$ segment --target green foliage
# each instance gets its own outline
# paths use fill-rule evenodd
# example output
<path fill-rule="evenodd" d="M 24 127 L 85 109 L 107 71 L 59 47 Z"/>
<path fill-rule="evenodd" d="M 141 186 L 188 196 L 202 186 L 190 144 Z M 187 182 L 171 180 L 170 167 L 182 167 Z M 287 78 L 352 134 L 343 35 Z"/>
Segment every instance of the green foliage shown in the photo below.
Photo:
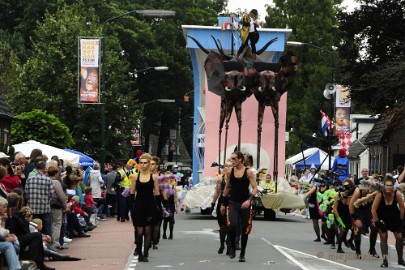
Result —
<path fill-rule="evenodd" d="M 339 74 L 334 70 L 334 78 L 332 78 L 332 68 L 336 70 L 337 64 L 337 54 L 332 50 L 332 46 L 338 42 L 338 23 L 335 16 L 339 10 L 338 5 L 343 1 L 333 0 L 311 0 L 307 1 L 289 0 L 274 0 L 274 6 L 267 9 L 268 13 L 265 26 L 271 28 L 288 28 L 292 29 L 292 34 L 289 40 L 313 44 L 321 48 L 319 49 L 309 45 L 293 48 L 288 46 L 286 50 L 292 50 L 299 57 L 299 66 L 293 87 L 288 92 L 287 123 L 287 130 L 294 129 L 294 132 L 290 133 L 290 140 L 287 147 L 287 156 L 301 151 L 301 147 L 312 146 L 316 146 L 327 149 L 327 142 L 322 140 L 311 141 L 311 136 L 314 132 L 320 134 L 321 130 L 320 121 L 321 117 L 320 110 L 324 111 L 331 115 L 332 108 L 329 102 L 324 98 L 323 93 L 326 84 L 335 80 L 339 81 Z"/>
<path fill-rule="evenodd" d="M 128 158 L 131 150 L 129 143 L 134 130 L 143 113 L 142 103 L 159 98 L 171 98 L 180 101 L 185 93 L 191 91 L 193 86 L 190 58 L 181 29 L 182 24 L 192 24 L 215 25 L 217 14 L 225 8 L 226 0 L 213 0 L 194 1 L 184 0 L 162 1 L 127 1 L 123 0 L 101 1 L 41 0 L 28 3 L 20 0 L 12 1 L 0 0 L 0 30 L 5 29 L 4 35 L 0 31 L 0 56 L 5 61 L 0 63 L 0 85 L 14 114 L 18 114 L 41 108 L 56 116 L 69 127 L 75 140 L 74 148 L 90 154 L 96 157 L 100 153 L 101 109 L 99 105 L 81 105 L 77 104 L 78 62 L 77 56 L 79 36 L 101 37 L 105 29 L 106 42 L 104 62 L 106 111 L 106 160 Z M 103 24 L 106 20 L 133 10 L 144 10 L 146 9 L 164 9 L 177 11 L 175 18 L 150 18 L 132 14 Z M 161 116 L 162 108 L 153 103 L 148 106 L 151 112 L 144 111 L 150 125 L 149 132 L 157 134 L 164 134 L 157 127 L 162 120 Z M 169 66 L 169 71 L 160 73 L 153 71 L 138 74 L 138 79 L 134 81 L 128 77 L 128 72 L 155 66 Z M 170 113 L 165 113 L 165 122 L 173 129 L 176 125 L 178 119 L 177 104 L 167 109 Z M 189 151 L 191 152 L 191 130 L 184 130 L 184 136 L 188 138 Z M 181 111 L 191 114 L 192 109 L 189 105 Z M 125 57 L 119 57 L 122 50 L 126 52 Z M 162 142 L 168 138 L 164 135 Z"/>
<path fill-rule="evenodd" d="M 12 124 L 11 133 L 12 144 L 20 143 L 29 140 L 35 140 L 42 143 L 60 148 L 70 148 L 74 143 L 74 141 L 68 127 L 61 122 L 58 118 L 53 115 L 41 110 L 32 110 L 34 111 L 22 113 L 15 118 Z"/>
<path fill-rule="evenodd" d="M 393 1 L 361 0 L 359 8 L 352 13 L 344 14 L 340 14 L 340 36 L 343 38 L 339 45 L 339 52 L 345 60 L 342 63 L 345 81 L 352 86 L 352 97 L 353 103 L 357 112 L 369 112 L 380 113 L 384 111 L 386 106 L 390 106 L 397 102 L 396 106 L 402 102 L 405 95 L 405 91 L 403 87 L 403 71 L 405 59 L 405 45 L 403 38 L 405 35 L 405 22 L 404 18 L 405 0 Z"/>

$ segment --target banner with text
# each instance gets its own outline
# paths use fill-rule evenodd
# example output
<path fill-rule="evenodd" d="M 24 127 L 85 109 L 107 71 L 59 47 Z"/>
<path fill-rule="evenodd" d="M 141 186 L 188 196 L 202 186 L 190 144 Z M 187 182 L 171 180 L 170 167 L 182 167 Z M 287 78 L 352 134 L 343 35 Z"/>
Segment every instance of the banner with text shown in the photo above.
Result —
<path fill-rule="evenodd" d="M 78 103 L 85 104 L 100 103 L 100 70 L 99 66 L 100 48 L 101 39 L 97 38 L 84 38 L 79 38 L 79 76 L 78 99 Z"/>
<path fill-rule="evenodd" d="M 351 133 L 351 125 L 350 120 L 351 108 L 350 87 L 342 85 L 336 85 L 335 118 L 334 125 L 335 131 L 335 135 L 339 137 L 339 141 L 341 145 L 341 147 L 347 150 L 351 146 L 352 142 Z"/>

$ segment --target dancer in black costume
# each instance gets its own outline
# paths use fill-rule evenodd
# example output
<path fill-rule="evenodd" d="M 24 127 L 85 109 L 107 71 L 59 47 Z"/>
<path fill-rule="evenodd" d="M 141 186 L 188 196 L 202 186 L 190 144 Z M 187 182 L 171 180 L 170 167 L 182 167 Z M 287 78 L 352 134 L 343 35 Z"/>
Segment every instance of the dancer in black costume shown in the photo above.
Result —
<path fill-rule="evenodd" d="M 245 254 L 248 238 L 251 228 L 252 217 L 251 208 L 251 202 L 257 192 L 257 185 L 255 177 L 252 171 L 243 165 L 244 160 L 244 156 L 241 152 L 237 151 L 231 154 L 231 160 L 233 164 L 233 169 L 226 172 L 226 183 L 222 198 L 223 202 L 221 206 L 221 213 L 224 214 L 227 204 L 228 206 L 229 234 L 231 246 L 229 256 L 232 260 L 236 255 L 235 251 L 236 247 L 235 239 L 236 233 L 236 228 L 240 225 L 242 230 L 241 243 L 241 250 L 239 260 L 241 262 L 245 262 Z M 249 191 L 249 185 L 252 185 L 252 192 Z M 228 195 L 230 191 L 229 205 L 228 205 Z"/>
<path fill-rule="evenodd" d="M 344 253 L 342 246 L 342 242 L 346 240 L 346 238 L 348 231 L 351 227 L 352 223 L 349 208 L 350 200 L 355 188 L 354 183 L 350 179 L 346 179 L 343 183 L 342 191 L 339 192 L 336 197 L 333 206 L 333 212 L 335 216 L 335 224 L 337 224 L 339 228 L 338 241 L 338 246 L 337 253 Z"/>
<path fill-rule="evenodd" d="M 167 188 L 162 190 L 162 200 L 163 206 L 168 214 L 168 216 L 164 217 L 163 220 L 163 239 L 167 239 L 172 240 L 173 238 L 173 233 L 175 221 L 174 216 L 178 212 L 177 207 L 178 203 L 176 189 L 176 185 L 172 184 L 167 184 L 164 186 L 168 186 L 171 188 L 167 189 Z M 166 230 L 167 232 L 167 227 L 169 224 L 169 237 L 167 237 Z"/>
<path fill-rule="evenodd" d="M 370 192 L 357 186 L 354 192 L 350 201 L 349 210 L 351 215 L 354 234 L 354 239 L 357 258 L 361 260 L 361 248 L 360 250 L 361 242 L 361 235 L 364 233 L 368 233 L 370 228 L 370 240 L 369 254 L 376 258 L 380 258 L 375 249 L 378 231 L 374 226 L 371 226 L 371 218 L 372 220 L 371 212 L 371 207 L 372 203 L 370 202 L 357 208 L 355 208 L 354 203 L 359 199 L 366 196 Z"/>
<path fill-rule="evenodd" d="M 136 248 L 139 255 L 138 261 L 144 262 L 148 262 L 149 249 L 151 245 L 152 229 L 156 222 L 156 218 L 158 214 L 158 209 L 157 205 L 161 203 L 160 198 L 158 179 L 156 175 L 152 175 L 150 171 L 150 162 L 152 158 L 151 154 L 145 153 L 139 158 L 140 172 L 132 175 L 131 194 L 135 194 L 134 213 L 135 217 L 136 237 Z M 144 241 L 144 250 L 142 253 L 142 245 Z"/>
<path fill-rule="evenodd" d="M 383 260 L 381 267 L 388 267 L 388 245 L 387 243 L 388 235 L 387 231 L 390 230 L 394 234 L 396 241 L 395 245 L 398 257 L 398 264 L 405 266 L 403 258 L 402 231 L 402 226 L 404 214 L 404 203 L 401 192 L 394 190 L 394 182 L 395 182 L 391 176 L 386 176 L 384 180 L 384 189 L 377 194 L 372 205 L 372 224 L 377 227 L 380 237 L 380 243 Z"/>

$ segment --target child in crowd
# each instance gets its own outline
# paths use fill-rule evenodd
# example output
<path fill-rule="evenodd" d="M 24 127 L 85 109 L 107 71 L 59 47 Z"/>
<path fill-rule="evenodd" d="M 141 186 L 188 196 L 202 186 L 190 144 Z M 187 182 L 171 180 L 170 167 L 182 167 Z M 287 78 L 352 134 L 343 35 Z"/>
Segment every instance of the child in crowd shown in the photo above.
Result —
<path fill-rule="evenodd" d="M 96 226 L 90 223 L 90 218 L 89 214 L 82 209 L 80 203 L 80 199 L 78 195 L 74 195 L 76 196 L 73 196 L 70 202 L 73 209 L 74 214 L 78 214 L 83 217 L 86 222 L 87 226 L 87 231 L 89 231 L 93 230 Z"/>
<path fill-rule="evenodd" d="M 43 235 L 43 244 L 45 255 L 49 257 L 53 260 L 70 260 L 68 261 L 75 260 L 79 260 L 75 258 L 72 258 L 68 255 L 59 254 L 59 253 L 50 249 L 48 249 L 47 245 L 52 242 L 51 241 L 51 237 L 47 235 Z M 30 220 L 30 231 L 33 232 L 41 232 L 43 227 L 43 224 L 41 219 L 37 218 Z"/>
<path fill-rule="evenodd" d="M 91 187 L 87 187 L 85 190 L 85 194 L 84 198 L 85 204 L 84 210 L 90 215 L 92 214 L 96 214 L 98 211 L 97 206 L 96 208 L 97 203 L 94 200 L 92 193 L 92 189 Z"/>

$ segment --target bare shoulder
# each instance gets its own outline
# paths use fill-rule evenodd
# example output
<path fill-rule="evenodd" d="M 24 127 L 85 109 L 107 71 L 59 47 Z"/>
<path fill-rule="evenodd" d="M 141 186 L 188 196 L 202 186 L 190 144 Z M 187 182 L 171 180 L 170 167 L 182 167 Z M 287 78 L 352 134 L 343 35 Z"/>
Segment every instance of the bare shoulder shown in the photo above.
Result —
<path fill-rule="evenodd" d="M 354 197 L 355 198 L 359 197 L 361 192 L 360 188 L 357 187 L 357 189 L 356 187 L 353 193 L 352 198 Z"/>
<path fill-rule="evenodd" d="M 250 176 L 254 176 L 254 174 L 252 170 L 251 169 L 247 169 L 247 174 L 250 178 Z"/>

